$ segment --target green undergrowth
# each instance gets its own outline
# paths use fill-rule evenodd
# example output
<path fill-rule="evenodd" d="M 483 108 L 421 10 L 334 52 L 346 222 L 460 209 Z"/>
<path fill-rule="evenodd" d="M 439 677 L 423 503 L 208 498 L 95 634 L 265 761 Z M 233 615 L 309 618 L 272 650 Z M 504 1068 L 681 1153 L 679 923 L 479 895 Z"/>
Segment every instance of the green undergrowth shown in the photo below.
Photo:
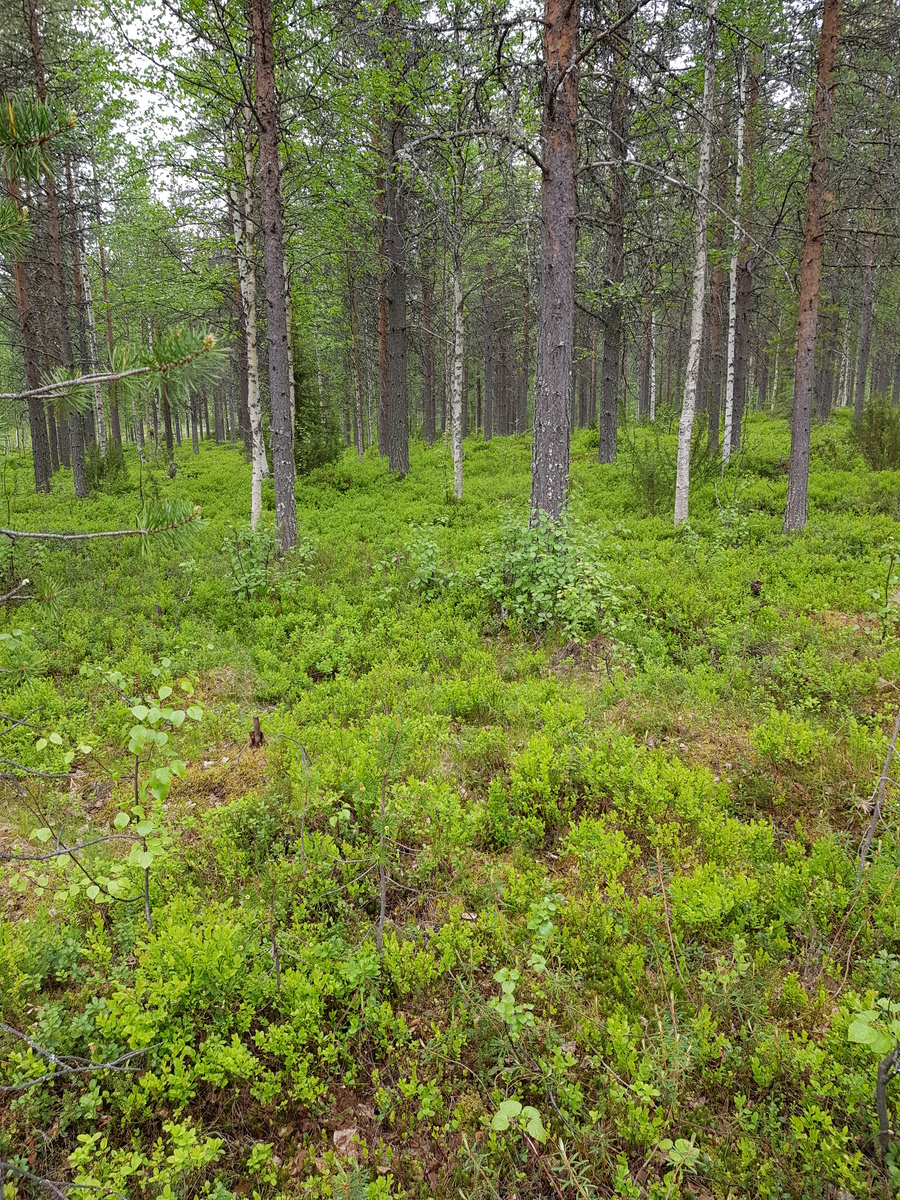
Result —
<path fill-rule="evenodd" d="M 900 1146 L 880 1162 L 872 1096 L 879 1055 L 894 1036 L 900 867 L 891 784 L 864 872 L 856 859 L 897 708 L 897 473 L 870 471 L 856 451 L 844 413 L 814 434 L 808 532 L 782 537 L 788 434 L 783 420 L 752 413 L 744 452 L 722 480 L 698 463 L 689 527 L 676 533 L 657 486 L 671 455 L 672 434 L 630 431 L 615 466 L 597 466 L 592 432 L 575 435 L 570 519 L 556 530 L 526 530 L 531 448 L 526 438 L 466 442 L 465 499 L 455 504 L 446 448 L 411 447 L 411 476 L 393 481 L 375 454 L 345 456 L 297 481 L 300 546 L 283 560 L 275 554 L 271 489 L 258 533 L 246 527 L 250 472 L 237 447 L 180 448 L 175 479 L 126 455 L 126 475 L 77 506 L 64 472 L 50 498 L 30 496 L 27 464 L 3 468 L 5 524 L 22 530 L 134 528 L 148 500 L 201 503 L 203 523 L 172 550 L 127 541 L 0 546 L 6 592 L 27 576 L 35 599 L 6 607 L 0 637 L 2 754 L 8 763 L 0 851 L 30 857 L 84 845 L 76 854 L 0 865 L 0 1020 L 35 1043 L 0 1033 L 0 1122 L 0 1157 L 18 1169 L 5 1183 L 7 1198 L 39 1194 L 24 1172 L 130 1198 L 335 1197 L 816 1197 L 894 1195 L 900 1179 Z M 900 1096 L 888 1085 L 890 1121 L 900 1118 Z M 249 744 L 254 716 L 266 741 Z"/>

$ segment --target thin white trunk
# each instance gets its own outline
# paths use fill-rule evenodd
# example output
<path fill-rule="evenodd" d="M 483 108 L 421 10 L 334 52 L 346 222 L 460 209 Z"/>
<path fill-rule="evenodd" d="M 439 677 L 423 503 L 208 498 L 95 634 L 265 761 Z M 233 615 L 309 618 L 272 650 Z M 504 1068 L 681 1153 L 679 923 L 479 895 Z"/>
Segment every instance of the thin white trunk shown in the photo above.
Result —
<path fill-rule="evenodd" d="M 232 210 L 240 289 L 246 333 L 247 353 L 248 411 L 251 429 L 251 528 L 257 528 L 262 509 L 261 489 L 263 480 L 268 474 L 263 434 L 259 384 L 258 344 L 256 320 L 256 274 L 252 198 L 251 190 L 253 174 L 252 150 L 248 161 L 246 150 L 244 154 L 245 182 L 242 198 L 238 194 L 237 188 L 232 185 Z"/>
<path fill-rule="evenodd" d="M 845 325 L 841 356 L 841 366 L 839 387 L 840 407 L 846 407 L 848 402 L 849 376 L 849 350 L 850 328 L 850 319 L 848 315 Z"/>
<path fill-rule="evenodd" d="M 690 335 L 682 410 L 679 425 L 674 522 L 676 527 L 688 520 L 691 439 L 696 405 L 702 339 L 707 257 L 707 233 L 716 56 L 716 18 L 719 0 L 708 0 L 705 57 L 695 225 L 695 236 Z"/>
<path fill-rule="evenodd" d="M 655 420 L 656 410 L 656 324 L 654 312 L 651 308 L 650 325 L 650 362 L 649 385 L 649 418 L 651 423 Z"/>
<path fill-rule="evenodd" d="M 771 404 L 771 411 L 774 412 L 777 396 L 780 361 L 780 353 L 776 349 L 774 377 Z"/>
<path fill-rule="evenodd" d="M 97 345 L 96 328 L 90 279 L 87 260 L 83 245 L 80 248 L 82 274 L 91 371 L 99 372 L 99 362 Z M 101 454 L 105 457 L 107 450 L 107 434 L 104 409 L 100 384 L 95 384 L 94 389 L 94 408 L 98 441 Z"/>
<path fill-rule="evenodd" d="M 462 499 L 463 491 L 462 405 L 464 346 L 464 323 L 462 267 L 460 254 L 458 248 L 454 255 L 454 265 L 452 285 L 453 329 L 453 340 L 450 405 L 451 411 L 451 447 L 454 471 L 454 492 L 457 500 Z"/>
<path fill-rule="evenodd" d="M 733 232 L 734 242 L 730 268 L 729 317 L 725 403 L 725 421 L 722 454 L 723 467 L 728 464 L 730 458 L 734 404 L 738 258 L 743 234 L 736 227 Z M 737 133 L 735 197 L 735 219 L 740 222 L 742 198 L 743 172 L 743 158 L 746 117 L 745 109 L 746 103 L 749 54 L 745 50 L 742 57 Z"/>

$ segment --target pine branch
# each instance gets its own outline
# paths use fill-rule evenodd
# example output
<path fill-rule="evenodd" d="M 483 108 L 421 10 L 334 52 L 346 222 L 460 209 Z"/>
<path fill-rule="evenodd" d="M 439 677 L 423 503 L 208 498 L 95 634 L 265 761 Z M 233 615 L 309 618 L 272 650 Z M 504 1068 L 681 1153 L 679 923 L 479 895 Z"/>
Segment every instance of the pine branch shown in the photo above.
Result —
<path fill-rule="evenodd" d="M 69 542 L 108 538 L 128 537 L 135 536 L 144 537 L 171 532 L 183 528 L 198 519 L 201 513 L 201 507 L 197 504 L 187 516 L 164 525 L 151 525 L 145 528 L 111 531 L 101 531 L 86 533 L 67 533 L 20 531 L 0 527 L 0 535 L 8 537 L 14 542 L 20 539 L 47 540 Z"/>
<path fill-rule="evenodd" d="M 215 348 L 215 338 L 209 333 L 200 349 L 171 362 L 149 364 L 117 372 L 99 372 L 71 379 L 56 380 L 36 388 L 20 392 L 0 394 L 0 400 L 9 401 L 20 401 L 35 397 L 56 399 L 67 395 L 77 388 L 112 383 L 150 374 L 163 373 L 185 367 L 197 359 Z"/>

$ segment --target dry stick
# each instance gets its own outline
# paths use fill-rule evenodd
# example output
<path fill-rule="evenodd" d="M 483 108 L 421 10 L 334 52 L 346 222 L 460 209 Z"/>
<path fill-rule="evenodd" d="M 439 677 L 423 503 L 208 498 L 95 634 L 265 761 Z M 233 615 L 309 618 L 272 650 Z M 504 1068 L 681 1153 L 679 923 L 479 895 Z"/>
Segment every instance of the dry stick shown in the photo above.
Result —
<path fill-rule="evenodd" d="M 31 1181 L 47 1189 L 62 1200 L 68 1200 L 63 1188 L 73 1188 L 81 1190 L 99 1191 L 106 1195 L 118 1197 L 122 1200 L 128 1200 L 124 1195 L 113 1190 L 94 1184 L 54 1181 L 32 1173 L 27 1170 L 9 1162 L 0 1160 L 0 1182 L 2 1182 L 2 1172 L 9 1171 L 23 1178 Z"/>
<path fill-rule="evenodd" d="M 399 739 L 401 728 L 401 722 L 398 714 L 397 723 L 397 730 L 382 778 L 381 797 L 381 820 L 379 865 L 379 888 L 380 898 L 379 917 L 376 932 L 376 949 L 379 956 L 383 953 L 383 935 L 386 913 L 386 898 L 387 876 L 384 863 L 385 843 L 386 799 L 387 779 Z"/>
<path fill-rule="evenodd" d="M 173 530 L 190 524 L 200 516 L 201 508 L 197 505 L 190 515 L 168 525 L 150 528 L 84 533 L 66 533 L 19 531 L 0 527 L 0 535 L 5 536 L 14 541 L 25 539 L 64 541 L 81 541 L 102 538 L 137 536 L 149 536 Z"/>
<path fill-rule="evenodd" d="M 882 807 L 891 763 L 897 741 L 900 736 L 900 710 L 898 710 L 893 729 L 892 736 L 879 780 L 872 797 L 875 803 L 873 814 L 862 841 L 859 852 L 857 870 L 857 881 L 861 875 L 866 862 L 871 844 L 881 818 Z"/>
<path fill-rule="evenodd" d="M 900 1047 L 895 1047 L 893 1051 L 879 1063 L 876 1086 L 874 1094 L 876 1109 L 879 1121 L 879 1138 L 878 1142 L 879 1158 L 883 1161 L 888 1149 L 890 1130 L 887 1102 L 887 1084 L 892 1077 L 900 1072 L 898 1061 L 900 1054 Z"/>
<path fill-rule="evenodd" d="M 662 874 L 659 847 L 655 848 L 658 875 L 663 902 L 666 927 L 675 966 L 678 974 L 686 993 L 689 992 L 680 967 L 670 923 L 667 897 Z"/>
<path fill-rule="evenodd" d="M 0 400 L 16 401 L 25 400 L 31 397 L 61 398 L 76 388 L 93 386 L 157 372 L 162 373 L 185 366 L 201 355 L 213 349 L 215 344 L 213 340 L 200 350 L 171 363 L 149 365 L 118 372 L 98 372 L 67 380 L 58 380 L 27 391 L 0 394 Z"/>
<path fill-rule="evenodd" d="M 23 588 L 29 584 L 30 580 L 26 577 L 13 589 L 0 597 L 0 605 L 15 597 Z"/>

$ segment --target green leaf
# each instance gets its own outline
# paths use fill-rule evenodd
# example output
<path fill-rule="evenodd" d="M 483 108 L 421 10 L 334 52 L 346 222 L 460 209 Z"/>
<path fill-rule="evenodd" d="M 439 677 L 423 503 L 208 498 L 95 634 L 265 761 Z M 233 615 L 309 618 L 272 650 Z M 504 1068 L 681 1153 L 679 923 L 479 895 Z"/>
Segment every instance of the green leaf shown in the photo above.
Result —
<path fill-rule="evenodd" d="M 154 856 L 148 851 L 145 851 L 138 856 L 138 865 L 143 869 L 148 869 L 152 864 L 154 860 Z"/>
<path fill-rule="evenodd" d="M 522 1111 L 522 1104 L 513 1098 L 502 1102 L 499 1106 L 497 1111 L 491 1121 L 491 1128 L 499 1132 L 505 1131 L 510 1127 L 510 1123 L 518 1117 Z"/>
<path fill-rule="evenodd" d="M 170 717 L 171 723 L 178 729 L 184 722 L 186 718 L 186 713 L 182 710 L 173 710 Z"/>
<path fill-rule="evenodd" d="M 201 707 L 197 705 L 192 705 L 187 709 L 187 714 L 192 720 L 199 721 L 203 715 L 203 711 Z"/>
<path fill-rule="evenodd" d="M 40 843 L 45 844 L 52 836 L 52 831 L 48 827 L 44 827 L 34 830 L 30 835 L 30 839 L 39 841 Z"/>
<path fill-rule="evenodd" d="M 166 685 L 159 688 L 158 693 L 159 698 L 162 702 L 173 694 L 173 687 Z"/>
<path fill-rule="evenodd" d="M 94 900 L 100 895 L 101 889 L 97 885 L 93 884 L 86 889 L 86 894 L 89 899 Z"/>
<path fill-rule="evenodd" d="M 139 704 L 132 707 L 130 711 L 131 711 L 138 721 L 143 722 L 147 717 L 150 711 L 148 707 L 142 704 Z"/>
<path fill-rule="evenodd" d="M 114 826 L 119 829 L 124 829 L 130 822 L 131 818 L 126 812 L 119 812 L 114 819 Z"/>
<path fill-rule="evenodd" d="M 525 1106 L 522 1111 L 522 1116 L 525 1120 L 525 1128 L 527 1133 L 538 1142 L 545 1143 L 547 1136 L 540 1114 L 537 1109 L 531 1106 Z"/>
<path fill-rule="evenodd" d="M 136 832 L 140 837 L 145 837 L 154 830 L 154 822 L 149 820 L 145 820 L 136 825 Z"/>
<path fill-rule="evenodd" d="M 179 681 L 179 686 L 184 693 L 189 696 L 193 695 L 194 691 L 193 686 L 188 678 L 184 678 Z"/>
<path fill-rule="evenodd" d="M 37 739 L 36 746 L 36 750 L 41 751 L 45 749 L 48 743 L 46 738 L 42 738 Z"/>
<path fill-rule="evenodd" d="M 57 732 L 52 732 L 49 736 L 49 741 L 53 744 L 58 746 L 62 745 L 62 738 Z"/>

